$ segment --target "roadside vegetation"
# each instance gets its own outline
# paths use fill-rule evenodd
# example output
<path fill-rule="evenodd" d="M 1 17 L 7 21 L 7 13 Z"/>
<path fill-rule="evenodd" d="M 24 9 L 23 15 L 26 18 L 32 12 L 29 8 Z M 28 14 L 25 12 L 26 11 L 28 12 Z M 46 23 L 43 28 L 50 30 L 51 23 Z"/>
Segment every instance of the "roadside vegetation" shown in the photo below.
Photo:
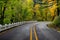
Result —
<path fill-rule="evenodd" d="M 40 0 L 41 2 L 39 2 L 39 0 L 37 0 L 37 1 L 35 0 L 33 1 L 33 0 L 0 0 L 0 24 L 8 24 L 8 23 L 20 22 L 20 21 L 30 21 L 33 20 L 34 21 L 34 20 L 37 20 L 37 21 L 52 21 L 56 17 L 57 11 L 56 11 L 56 8 L 57 8 L 57 3 L 56 3 L 56 0 L 55 1 L 51 1 L 51 2 L 48 0 L 47 2 L 46 0 L 44 1 L 44 0 L 42 0 L 42 1 Z M 36 2 L 35 2 L 36 1 Z"/>
<path fill-rule="evenodd" d="M 60 16 L 56 16 L 58 17 L 55 17 L 54 21 L 50 24 L 48 24 L 48 27 L 55 29 L 58 31 L 60 31 Z"/>
<path fill-rule="evenodd" d="M 60 4 L 59 6 L 60 2 L 59 0 L 57 0 L 57 7 L 58 5 L 57 10 L 57 16 L 56 16 L 51 24 L 48 24 L 48 27 L 55 29 L 58 31 L 60 31 Z"/>

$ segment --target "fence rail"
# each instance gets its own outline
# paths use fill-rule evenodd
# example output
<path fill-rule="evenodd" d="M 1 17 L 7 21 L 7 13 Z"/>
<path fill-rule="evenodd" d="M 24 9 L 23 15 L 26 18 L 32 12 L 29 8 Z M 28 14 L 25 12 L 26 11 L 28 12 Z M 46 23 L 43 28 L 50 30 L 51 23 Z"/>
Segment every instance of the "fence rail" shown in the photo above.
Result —
<path fill-rule="evenodd" d="M 18 22 L 10 24 L 11 23 L 3 25 L 0 24 L 0 32 L 11 28 L 24 24 L 29 23 L 37 22 L 35 21 L 24 21 L 22 22 Z"/>

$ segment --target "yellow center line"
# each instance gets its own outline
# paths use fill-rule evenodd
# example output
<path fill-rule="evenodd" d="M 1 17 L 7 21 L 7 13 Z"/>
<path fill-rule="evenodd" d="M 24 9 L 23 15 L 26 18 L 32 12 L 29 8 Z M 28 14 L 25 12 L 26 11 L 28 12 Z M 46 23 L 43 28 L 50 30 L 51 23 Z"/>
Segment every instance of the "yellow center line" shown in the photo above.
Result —
<path fill-rule="evenodd" d="M 38 40 L 37 32 L 36 31 L 36 27 L 34 27 L 34 33 L 36 40 Z"/>
<path fill-rule="evenodd" d="M 30 40 L 32 40 L 32 26 L 30 29 Z"/>

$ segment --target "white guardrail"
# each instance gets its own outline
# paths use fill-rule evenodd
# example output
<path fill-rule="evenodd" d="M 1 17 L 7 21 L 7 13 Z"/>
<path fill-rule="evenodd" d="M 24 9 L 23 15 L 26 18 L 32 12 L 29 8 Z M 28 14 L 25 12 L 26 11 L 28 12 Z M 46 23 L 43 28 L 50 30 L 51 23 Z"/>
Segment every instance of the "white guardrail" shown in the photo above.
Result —
<path fill-rule="evenodd" d="M 3 25 L 0 24 L 0 32 L 4 30 L 12 28 L 23 24 L 35 22 L 37 21 L 25 21 L 21 22 L 18 22 L 10 24 L 11 23 Z"/>

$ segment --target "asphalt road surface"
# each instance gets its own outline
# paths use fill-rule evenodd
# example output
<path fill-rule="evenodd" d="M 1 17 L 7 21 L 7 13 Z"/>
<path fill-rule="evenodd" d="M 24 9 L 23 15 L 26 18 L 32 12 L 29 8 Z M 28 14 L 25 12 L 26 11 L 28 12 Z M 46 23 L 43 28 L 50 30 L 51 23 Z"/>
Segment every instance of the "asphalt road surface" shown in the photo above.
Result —
<path fill-rule="evenodd" d="M 46 24 L 48 23 L 46 22 L 36 22 L 38 23 L 34 23 L 26 24 L 13 28 L 0 33 L 0 40 L 60 40 L 60 33 L 59 33 L 56 31 L 52 29 L 48 28 Z"/>

